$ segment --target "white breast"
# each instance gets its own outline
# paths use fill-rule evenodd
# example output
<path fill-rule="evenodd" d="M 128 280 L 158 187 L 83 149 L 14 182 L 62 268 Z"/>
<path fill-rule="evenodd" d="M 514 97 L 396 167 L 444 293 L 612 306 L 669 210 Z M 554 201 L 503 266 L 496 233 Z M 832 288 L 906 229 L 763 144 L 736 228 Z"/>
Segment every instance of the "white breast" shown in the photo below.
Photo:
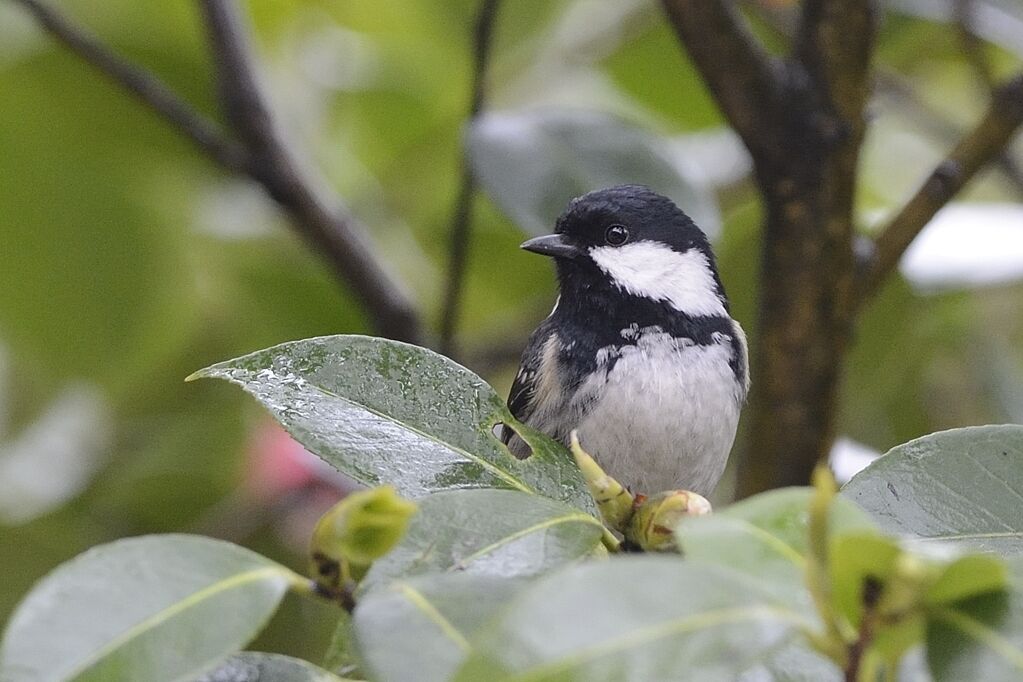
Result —
<path fill-rule="evenodd" d="M 614 478 L 635 492 L 650 494 L 672 489 L 687 489 L 706 495 L 712 491 L 723 471 L 735 436 L 744 389 L 736 380 L 731 368 L 732 346 L 724 334 L 712 345 L 699 346 L 654 329 L 641 330 L 636 344 L 607 350 L 604 356 L 619 355 L 610 371 L 600 370 L 583 385 L 574 400 L 583 414 L 578 426 L 581 443 Z"/>

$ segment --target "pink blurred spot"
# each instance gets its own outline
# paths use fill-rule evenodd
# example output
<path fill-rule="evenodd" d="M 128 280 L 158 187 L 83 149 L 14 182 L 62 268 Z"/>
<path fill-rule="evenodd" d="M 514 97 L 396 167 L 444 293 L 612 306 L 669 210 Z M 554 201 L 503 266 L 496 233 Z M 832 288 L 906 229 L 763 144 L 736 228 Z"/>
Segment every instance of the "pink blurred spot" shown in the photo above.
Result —
<path fill-rule="evenodd" d="M 282 428 L 272 421 L 267 421 L 260 424 L 254 432 L 252 444 L 247 455 L 247 465 L 244 485 L 255 498 L 272 499 L 306 487 L 321 479 L 313 461 L 313 456 L 287 434 Z"/>

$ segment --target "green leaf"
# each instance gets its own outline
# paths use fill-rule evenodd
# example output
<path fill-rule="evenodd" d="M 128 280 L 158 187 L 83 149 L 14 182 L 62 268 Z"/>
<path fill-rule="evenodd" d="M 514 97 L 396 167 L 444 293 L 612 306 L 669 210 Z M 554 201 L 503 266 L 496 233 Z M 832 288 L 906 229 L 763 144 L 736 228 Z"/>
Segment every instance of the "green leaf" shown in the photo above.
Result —
<path fill-rule="evenodd" d="M 710 563 L 649 556 L 594 563 L 568 569 L 527 587 L 473 643 L 473 651 L 456 680 L 546 680 L 600 682 L 663 680 L 733 680 L 756 666 L 788 643 L 797 629 L 813 627 L 803 610 L 764 594 L 746 575 Z"/>
<path fill-rule="evenodd" d="M 773 594 L 812 609 L 812 600 L 804 586 L 808 545 L 807 511 L 812 491 L 808 488 L 788 488 L 763 493 L 731 505 L 711 515 L 686 519 L 676 529 L 676 538 L 686 558 L 716 562 L 746 573 Z M 858 529 L 868 530 L 875 527 L 868 516 L 848 501 L 837 498 L 831 508 L 830 521 L 832 534 Z"/>
<path fill-rule="evenodd" d="M 849 533 L 835 539 L 831 553 L 831 577 L 835 602 L 839 610 L 858 631 L 864 617 L 866 595 L 872 592 L 875 612 L 874 645 L 888 659 L 896 658 L 923 641 L 929 615 L 959 601 L 1004 590 L 1007 584 L 1006 568 L 1002 560 L 990 555 L 961 555 L 962 547 L 932 543 L 922 546 L 916 542 L 859 533 Z"/>
<path fill-rule="evenodd" d="M 1011 577 L 1009 590 L 984 595 L 950 605 L 934 608 L 929 614 L 927 626 L 927 659 L 936 682 L 948 682 L 973 679 L 996 682 L 1023 679 L 1023 561 L 1017 558 L 1009 561 Z"/>
<path fill-rule="evenodd" d="M 371 590 L 397 578 L 429 573 L 462 572 L 509 577 L 516 576 L 529 577 L 590 554 L 600 542 L 604 527 L 594 517 L 559 502 L 514 491 L 496 490 L 468 490 L 439 493 L 423 498 L 405 536 L 391 552 L 375 562 L 361 586 L 362 590 Z"/>
<path fill-rule="evenodd" d="M 957 543 L 975 549 L 1009 555 L 1023 553 L 1023 425 L 1006 425 L 964 428 L 936 433 L 898 446 L 863 470 L 844 487 L 843 493 L 871 514 L 880 526 L 889 532 Z"/>
<path fill-rule="evenodd" d="M 901 553 L 900 547 L 894 539 L 874 534 L 850 533 L 834 539 L 829 554 L 829 565 L 833 599 L 839 611 L 855 627 L 859 626 L 863 612 L 863 598 L 865 586 L 870 579 L 882 585 L 888 580 L 894 570 L 895 564 Z"/>
<path fill-rule="evenodd" d="M 284 655 L 258 652 L 244 652 L 232 656 L 211 671 L 200 677 L 196 682 L 344 682 L 344 678 L 339 677 L 330 672 L 303 660 Z"/>
<path fill-rule="evenodd" d="M 691 183 L 665 154 L 665 139 L 617 118 L 593 112 L 567 110 L 549 111 L 505 112 L 485 115 L 472 123 L 467 142 L 469 158 L 476 175 L 487 192 L 502 209 L 529 233 L 540 234 L 552 232 L 556 220 L 571 199 L 589 191 L 620 184 L 644 184 L 674 200 L 710 235 L 717 235 L 721 219 L 712 193 Z"/>
<path fill-rule="evenodd" d="M 500 397 L 481 378 L 439 354 L 411 345 L 373 337 L 336 335 L 286 343 L 206 368 L 189 378 L 213 377 L 235 382 L 259 400 L 297 441 L 339 470 L 368 485 L 392 484 L 404 495 L 415 497 L 434 491 L 465 488 L 506 488 L 539 494 L 565 501 L 595 514 L 593 502 L 568 451 L 550 439 L 517 423 Z M 512 425 L 533 450 L 527 460 L 517 460 L 493 434 L 493 427 L 501 422 Z"/>
<path fill-rule="evenodd" d="M 39 582 L 15 611 L 0 642 L 0 678 L 29 682 L 36 680 L 161 681 L 196 675 L 219 659 L 241 648 L 262 629 L 292 582 L 302 579 L 287 569 L 249 550 L 219 541 L 185 534 L 131 538 L 96 547 L 63 565 Z"/>
<path fill-rule="evenodd" d="M 934 584 L 930 587 L 925 596 L 926 604 L 939 605 L 970 598 L 982 594 L 1003 590 L 1007 585 L 1007 571 L 1004 563 L 996 558 L 988 555 L 973 555 L 959 558 L 948 565 Z"/>
<path fill-rule="evenodd" d="M 383 682 L 415 680 L 419 682 L 439 682 L 449 679 L 471 650 L 470 640 L 497 608 L 501 607 L 521 585 L 520 581 L 485 575 L 441 574 L 391 582 L 386 589 L 375 591 L 359 602 L 354 615 L 354 628 L 357 648 L 369 678 Z"/>

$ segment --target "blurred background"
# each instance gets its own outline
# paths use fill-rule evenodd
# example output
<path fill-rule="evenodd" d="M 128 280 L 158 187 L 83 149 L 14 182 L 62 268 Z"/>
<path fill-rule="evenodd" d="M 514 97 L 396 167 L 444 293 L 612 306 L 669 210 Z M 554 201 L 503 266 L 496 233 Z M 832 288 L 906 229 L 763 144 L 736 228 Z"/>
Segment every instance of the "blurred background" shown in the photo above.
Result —
<path fill-rule="evenodd" d="M 183 383 L 184 377 L 205 365 L 287 340 L 323 334 L 370 332 L 360 307 L 257 184 L 216 167 L 167 124 L 55 43 L 17 3 L 0 0 L 0 576 L 0 624 L 36 578 L 92 545 L 124 536 L 156 532 L 195 532 L 231 539 L 301 569 L 310 526 L 346 484 L 292 443 L 243 392 L 219 382 Z M 643 182 L 673 197 L 713 237 L 735 316 L 749 329 L 754 325 L 760 210 L 745 150 L 720 115 L 655 3 L 649 0 L 518 0 L 503 4 L 495 26 L 484 113 L 466 129 L 473 66 L 472 29 L 478 4 L 467 0 L 252 0 L 244 4 L 253 22 L 268 95 L 285 133 L 367 227 L 382 261 L 413 292 L 434 341 L 440 326 L 452 217 L 462 177 L 463 140 L 478 183 L 455 357 L 506 393 L 526 336 L 551 307 L 555 282 L 548 262 L 516 248 L 526 236 L 547 231 L 569 197 L 616 182 Z M 936 217 L 903 260 L 900 273 L 864 315 L 844 374 L 836 465 L 841 476 L 898 443 L 947 427 L 1023 420 L 1023 139 Z M 888 0 L 884 9 L 857 210 L 865 233 L 905 200 L 985 107 L 990 83 L 1018 72 L 1023 61 L 1023 6 L 1016 0 L 974 0 L 966 27 L 959 1 Z M 128 60 L 150 70 L 211 119 L 218 117 L 212 62 L 193 1 L 62 0 L 57 6 Z M 290 601 L 255 648 L 316 658 L 330 636 L 330 607 Z M 756 32 L 770 46 L 782 46 L 788 1 L 747 3 Z M 724 482 L 717 498 L 727 500 L 733 483 Z"/>

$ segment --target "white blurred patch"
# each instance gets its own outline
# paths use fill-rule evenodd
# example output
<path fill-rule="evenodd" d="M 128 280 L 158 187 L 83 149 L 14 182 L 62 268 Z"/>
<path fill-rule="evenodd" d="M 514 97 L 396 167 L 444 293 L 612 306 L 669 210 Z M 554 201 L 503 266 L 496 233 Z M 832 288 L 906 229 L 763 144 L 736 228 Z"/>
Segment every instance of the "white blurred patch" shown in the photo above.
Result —
<path fill-rule="evenodd" d="M 370 88 L 379 79 L 383 61 L 376 43 L 369 37 L 342 27 L 332 20 L 329 14 L 316 11 L 304 17 L 301 26 L 304 30 L 301 40 L 294 40 L 298 64 L 304 76 L 321 87 L 339 91 L 356 91 Z"/>
<path fill-rule="evenodd" d="M 742 181 L 752 172 L 752 160 L 748 151 L 737 134 L 729 127 L 722 127 L 674 137 L 668 140 L 665 148 L 666 156 L 689 181 L 701 187 L 715 189 Z"/>
<path fill-rule="evenodd" d="M 112 417 L 110 409 L 99 389 L 86 383 L 68 387 L 51 403 L 35 422 L 28 426 L 13 440 L 0 444 L 0 523 L 11 525 L 25 523 L 61 505 L 81 492 L 101 465 L 112 438 Z M 7 388 L 0 386 L 0 394 Z"/>
<path fill-rule="evenodd" d="M 839 484 L 845 483 L 880 456 L 879 452 L 869 447 L 848 438 L 842 437 L 836 440 L 830 453 L 829 460 L 832 469 Z"/>
<path fill-rule="evenodd" d="M 0 68 L 12 65 L 46 47 L 46 41 L 44 33 L 39 30 L 31 16 L 24 8 L 8 2 L 0 2 Z"/>
<path fill-rule="evenodd" d="M 1003 284 L 1023 279 L 1023 204 L 999 203 L 953 203 L 941 210 L 910 246 L 900 264 L 900 270 L 913 286 L 925 292 Z"/>
<path fill-rule="evenodd" d="M 268 201 L 262 190 L 256 184 L 246 181 L 238 180 L 214 184 L 195 201 L 195 226 L 198 231 L 225 241 L 231 241 L 260 238 L 273 234 L 276 225 L 271 211 L 268 210 Z"/>

